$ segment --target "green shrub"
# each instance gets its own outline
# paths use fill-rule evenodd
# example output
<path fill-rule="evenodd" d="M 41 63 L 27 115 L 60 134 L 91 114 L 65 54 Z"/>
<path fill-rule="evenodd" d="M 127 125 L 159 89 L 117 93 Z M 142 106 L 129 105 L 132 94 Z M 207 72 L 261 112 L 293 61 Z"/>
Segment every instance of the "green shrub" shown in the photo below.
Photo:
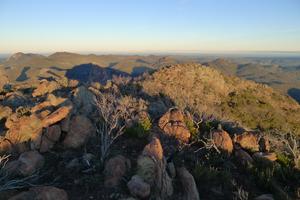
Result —
<path fill-rule="evenodd" d="M 186 118 L 185 119 L 185 123 L 188 129 L 191 134 L 192 141 L 193 140 L 197 140 L 198 138 L 198 130 L 195 126 L 193 120 Z"/>
<path fill-rule="evenodd" d="M 125 130 L 125 134 L 126 134 L 131 137 L 143 138 L 147 137 L 152 126 L 152 124 L 149 118 L 147 118 L 139 120 L 139 122 L 134 123 L 134 125 L 130 127 Z"/>

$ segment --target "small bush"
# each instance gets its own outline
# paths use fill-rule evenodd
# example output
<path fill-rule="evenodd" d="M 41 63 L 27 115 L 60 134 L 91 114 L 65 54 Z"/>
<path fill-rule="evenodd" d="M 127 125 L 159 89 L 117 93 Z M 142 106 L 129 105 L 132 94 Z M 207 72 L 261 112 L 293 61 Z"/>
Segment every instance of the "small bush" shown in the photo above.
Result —
<path fill-rule="evenodd" d="M 125 132 L 128 136 L 132 137 L 143 138 L 147 137 L 148 134 L 152 126 L 152 124 L 149 118 L 147 116 L 147 118 L 139 120 L 139 122 L 134 123 L 133 126 L 130 127 L 125 130 Z"/>
<path fill-rule="evenodd" d="M 185 121 L 185 123 L 188 129 L 191 134 L 192 141 L 193 140 L 197 140 L 198 138 L 198 130 L 195 126 L 193 120 L 189 119 L 186 118 Z"/>

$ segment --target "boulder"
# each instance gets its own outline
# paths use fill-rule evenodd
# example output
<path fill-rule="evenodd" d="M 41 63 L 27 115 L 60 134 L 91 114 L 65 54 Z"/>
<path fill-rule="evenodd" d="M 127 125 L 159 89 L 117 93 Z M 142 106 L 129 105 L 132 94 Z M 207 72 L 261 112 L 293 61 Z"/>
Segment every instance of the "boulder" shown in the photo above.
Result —
<path fill-rule="evenodd" d="M 233 150 L 233 145 L 232 140 L 230 136 L 226 131 L 222 130 L 216 130 L 212 132 L 212 138 L 215 145 L 218 149 L 229 154 L 231 154 Z"/>
<path fill-rule="evenodd" d="M 104 183 L 105 187 L 110 187 L 110 188 L 118 186 L 122 178 L 130 168 L 131 167 L 130 160 L 121 155 L 119 155 L 110 159 L 106 162 L 104 171 L 105 179 Z"/>
<path fill-rule="evenodd" d="M 163 158 L 163 150 L 159 139 L 155 137 L 153 138 L 152 138 L 151 142 L 145 146 L 143 151 L 142 154 L 143 156 L 147 156 L 153 158 L 154 158 L 159 161 L 161 161 Z"/>
<path fill-rule="evenodd" d="M 72 106 L 62 106 L 52 113 L 45 118 L 44 118 L 42 122 L 43 126 L 43 127 L 47 127 L 58 122 L 67 117 L 70 113 L 72 109 Z"/>
<path fill-rule="evenodd" d="M 131 179 L 127 184 L 127 186 L 132 196 L 143 199 L 147 198 L 150 194 L 150 185 L 148 183 L 144 182 L 144 180 L 140 177 L 138 175 L 134 175 Z"/>
<path fill-rule="evenodd" d="M 184 119 L 184 115 L 181 111 L 176 108 L 172 108 L 159 119 L 159 124 L 158 122 L 159 127 L 163 130 L 166 135 L 174 137 L 181 142 L 186 143 L 188 142 L 191 135 L 187 127 L 186 126 Z"/>
<path fill-rule="evenodd" d="M 83 115 L 78 115 L 76 116 L 75 116 L 71 119 L 70 126 L 69 130 L 63 142 L 63 145 L 67 148 L 77 148 L 85 144 L 90 137 L 95 135 L 95 128 L 89 119 Z"/>
<path fill-rule="evenodd" d="M 55 90 L 59 89 L 59 84 L 57 82 L 53 81 L 42 80 L 35 90 L 33 91 L 32 96 L 35 97 L 41 96 L 46 94 L 49 93 L 53 92 Z"/>
<path fill-rule="evenodd" d="M 235 135 L 233 141 L 238 144 L 244 149 L 251 151 L 259 151 L 259 135 L 253 132 L 246 132 L 244 133 L 239 135 Z"/>
<path fill-rule="evenodd" d="M 38 187 L 34 187 L 29 189 L 29 191 L 22 192 L 19 194 L 10 198 L 9 200 L 34 200 L 32 199 L 41 200 L 68 200 L 68 196 L 66 192 L 64 190 L 51 186 L 42 186 Z"/>
<path fill-rule="evenodd" d="M 184 167 L 182 167 L 177 169 L 177 173 L 183 189 L 183 200 L 199 200 L 199 195 L 196 183 L 195 182 L 194 178 L 190 172 Z"/>
<path fill-rule="evenodd" d="M 53 146 L 59 139 L 61 135 L 61 129 L 59 125 L 54 125 L 49 127 L 48 127 L 45 132 L 45 133 L 42 137 L 41 143 L 40 146 L 40 152 L 46 152 L 50 150 Z"/>
<path fill-rule="evenodd" d="M 79 81 L 74 79 L 69 79 L 68 82 L 68 87 L 72 88 L 76 88 L 79 84 Z"/>
<path fill-rule="evenodd" d="M 173 194 L 173 189 L 172 180 L 169 176 L 166 169 L 166 164 L 167 166 L 166 160 L 163 156 L 163 150 L 159 138 L 154 137 L 150 143 L 146 145 L 141 156 L 139 156 L 137 163 L 137 174 L 147 183 L 154 189 L 153 194 L 154 197 L 163 199 L 168 197 Z"/>
<path fill-rule="evenodd" d="M 9 162 L 6 166 L 5 169 L 12 174 L 25 176 L 29 176 L 36 172 L 38 170 L 42 168 L 44 164 L 44 160 L 43 156 L 36 151 L 29 151 L 21 154 L 17 160 Z"/>

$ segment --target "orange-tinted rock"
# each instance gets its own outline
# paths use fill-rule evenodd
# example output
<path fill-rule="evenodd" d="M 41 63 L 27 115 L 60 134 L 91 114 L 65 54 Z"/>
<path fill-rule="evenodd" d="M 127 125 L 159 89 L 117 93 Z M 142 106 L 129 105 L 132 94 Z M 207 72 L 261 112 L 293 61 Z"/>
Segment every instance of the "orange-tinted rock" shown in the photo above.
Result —
<path fill-rule="evenodd" d="M 44 119 L 43 120 L 43 127 L 47 127 L 58 122 L 67 117 L 70 112 L 72 108 L 72 106 L 63 106 L 59 108 L 55 111 L 49 115 Z"/>
<path fill-rule="evenodd" d="M 105 187 L 114 187 L 118 186 L 121 180 L 126 173 L 130 167 L 130 160 L 121 155 L 119 155 L 110 159 L 106 162 L 105 167 L 104 173 L 105 175 L 105 179 L 104 183 Z"/>
<path fill-rule="evenodd" d="M 212 138 L 214 143 L 218 149 L 222 151 L 231 154 L 233 150 L 233 145 L 232 140 L 228 133 L 226 131 L 222 130 L 215 130 L 212 134 Z"/>
<path fill-rule="evenodd" d="M 18 119 L 17 121 L 10 125 L 10 129 L 7 132 L 5 136 L 11 143 L 16 144 L 28 141 L 29 140 L 35 142 L 36 142 L 40 141 L 41 137 L 42 129 L 42 123 L 40 119 L 35 115 L 30 115 L 32 116 L 25 116 Z"/>
<path fill-rule="evenodd" d="M 90 137 L 95 135 L 95 128 L 89 119 L 83 115 L 78 115 L 76 116 L 75 116 L 71 119 L 69 131 L 64 141 L 63 140 L 63 145 L 68 148 L 77 148 L 85 144 Z"/>
<path fill-rule="evenodd" d="M 259 151 L 259 146 L 258 141 L 259 143 L 259 138 L 258 134 L 257 134 L 253 132 L 246 132 L 240 135 L 235 135 L 234 140 L 234 142 L 238 144 L 244 149 L 252 151 Z"/>
<path fill-rule="evenodd" d="M 9 153 L 11 152 L 13 147 L 12 146 L 11 142 L 3 137 L 0 137 L 0 155 L 3 153 Z"/>
<path fill-rule="evenodd" d="M 179 140 L 180 141 L 186 143 L 188 142 L 191 135 L 185 124 L 184 119 L 184 114 L 179 110 L 175 108 L 174 108 L 170 110 L 161 117 L 158 124 L 161 129 L 163 130 L 166 135 L 172 136 Z"/>
<path fill-rule="evenodd" d="M 59 88 L 58 82 L 57 84 L 55 81 L 49 81 L 51 82 L 44 80 L 42 81 L 41 81 L 37 88 L 33 91 L 32 96 L 35 97 L 41 96 L 45 94 L 50 93 Z"/>
<path fill-rule="evenodd" d="M 150 143 L 145 146 L 143 151 L 142 155 L 145 156 L 153 157 L 158 161 L 163 159 L 163 150 L 159 139 L 155 137 L 154 137 Z"/>

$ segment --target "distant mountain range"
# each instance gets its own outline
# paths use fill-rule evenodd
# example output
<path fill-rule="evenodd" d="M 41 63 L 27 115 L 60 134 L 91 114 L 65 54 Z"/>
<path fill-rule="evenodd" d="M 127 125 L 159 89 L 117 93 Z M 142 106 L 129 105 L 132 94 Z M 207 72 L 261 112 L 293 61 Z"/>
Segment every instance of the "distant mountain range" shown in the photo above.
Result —
<path fill-rule="evenodd" d="M 266 84 L 285 94 L 289 94 L 300 103 L 300 57 L 244 57 L 218 58 L 215 56 L 186 56 L 174 55 L 170 56 L 154 55 L 143 56 L 139 55 L 99 55 L 91 54 L 87 55 L 65 52 L 57 52 L 48 56 L 37 54 L 27 54 L 19 52 L 5 59 L 0 60 L 0 74 L 11 82 L 16 83 L 26 83 L 33 84 L 41 79 L 55 77 L 62 77 L 66 75 L 70 76 L 81 77 L 85 80 L 88 74 L 93 74 L 93 80 L 101 81 L 105 81 L 110 78 L 112 74 L 121 75 L 119 74 L 137 76 L 145 72 L 150 72 L 167 65 L 189 63 L 200 63 L 218 70 L 227 75 L 237 76 L 248 80 L 252 80 L 256 82 Z M 103 80 L 98 76 L 106 77 Z"/>

